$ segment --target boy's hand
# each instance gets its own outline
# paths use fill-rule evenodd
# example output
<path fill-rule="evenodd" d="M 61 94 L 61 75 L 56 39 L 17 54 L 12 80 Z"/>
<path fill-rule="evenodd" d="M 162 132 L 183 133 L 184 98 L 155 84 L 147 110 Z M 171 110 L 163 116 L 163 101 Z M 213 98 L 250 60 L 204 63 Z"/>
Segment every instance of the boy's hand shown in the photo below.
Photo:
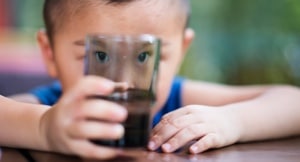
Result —
<path fill-rule="evenodd" d="M 113 157 L 117 155 L 118 151 L 114 149 L 96 145 L 90 142 L 90 139 L 118 139 L 123 135 L 124 129 L 120 122 L 124 121 L 127 115 L 126 109 L 114 103 L 108 101 L 97 99 L 86 99 L 90 96 L 97 95 L 106 95 L 111 93 L 114 88 L 114 83 L 103 78 L 88 76 L 79 81 L 77 85 L 72 89 L 64 94 L 59 102 L 43 115 L 40 124 L 41 135 L 45 137 L 44 144 L 47 149 L 53 151 L 68 154 L 74 154 L 84 158 L 101 159 L 105 159 Z"/>
<path fill-rule="evenodd" d="M 192 106 L 188 106 L 175 111 L 169 113 L 163 117 L 161 121 L 153 130 L 148 147 L 151 150 L 155 150 L 161 146 L 164 152 L 174 152 L 179 148 L 192 141 L 196 140 L 196 142 L 190 146 L 189 151 L 194 154 L 200 153 L 206 150 L 213 148 L 218 148 L 226 146 L 234 143 L 238 141 L 239 136 L 240 132 L 239 125 L 237 119 L 229 109 L 221 108 L 213 108 L 205 106 L 194 105 Z"/>

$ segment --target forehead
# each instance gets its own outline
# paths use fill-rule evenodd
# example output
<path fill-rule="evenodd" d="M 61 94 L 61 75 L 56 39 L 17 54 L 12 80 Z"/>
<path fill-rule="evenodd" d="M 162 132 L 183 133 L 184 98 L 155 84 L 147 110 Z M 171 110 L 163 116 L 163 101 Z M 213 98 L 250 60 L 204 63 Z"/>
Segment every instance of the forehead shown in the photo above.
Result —
<path fill-rule="evenodd" d="M 182 32 L 182 25 L 184 20 L 183 15 L 178 12 L 178 6 L 172 3 L 166 3 L 167 0 L 136 0 L 138 1 L 131 2 L 124 4 L 105 4 L 101 3 L 83 8 L 78 13 L 73 15 L 65 24 L 62 30 L 65 32 L 72 32 L 78 35 L 85 35 L 89 33 L 121 34 L 153 34 L 159 36 L 165 36 L 174 34 L 174 32 Z"/>

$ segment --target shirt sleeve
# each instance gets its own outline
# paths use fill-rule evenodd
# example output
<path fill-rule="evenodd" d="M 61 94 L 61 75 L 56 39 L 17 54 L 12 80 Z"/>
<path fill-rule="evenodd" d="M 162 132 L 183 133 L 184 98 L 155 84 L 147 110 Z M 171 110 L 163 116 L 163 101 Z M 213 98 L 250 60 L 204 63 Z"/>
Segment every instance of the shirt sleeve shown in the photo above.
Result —
<path fill-rule="evenodd" d="M 57 102 L 60 97 L 62 93 L 61 84 L 57 81 L 56 81 L 49 85 L 40 86 L 30 91 L 31 94 L 35 96 L 39 100 L 41 104 L 48 105 L 52 106 L 53 105 Z"/>
<path fill-rule="evenodd" d="M 182 101 L 181 92 L 183 81 L 184 83 L 184 78 L 180 77 L 175 77 L 172 84 L 170 93 L 168 99 L 165 104 L 162 108 L 155 116 L 153 120 L 153 121 L 152 125 L 155 126 L 160 121 L 162 116 L 181 107 L 182 107 Z"/>

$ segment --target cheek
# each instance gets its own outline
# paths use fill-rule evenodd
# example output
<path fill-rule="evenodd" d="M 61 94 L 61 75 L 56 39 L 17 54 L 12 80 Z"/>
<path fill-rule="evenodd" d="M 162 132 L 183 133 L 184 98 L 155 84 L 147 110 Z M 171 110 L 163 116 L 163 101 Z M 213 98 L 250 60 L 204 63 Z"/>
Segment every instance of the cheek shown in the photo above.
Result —
<path fill-rule="evenodd" d="M 157 87 L 157 91 L 156 96 L 157 94 L 157 101 L 153 109 L 152 110 L 152 115 L 155 115 L 163 106 L 168 98 L 171 84 L 172 82 L 172 78 L 168 77 L 163 77 L 163 75 L 159 75 Z"/>
<path fill-rule="evenodd" d="M 160 60 L 159 71 L 157 90 L 157 98 L 158 100 L 156 105 L 154 109 L 155 109 L 154 112 L 155 113 L 162 107 L 168 98 L 174 77 L 175 76 L 180 65 L 180 53 L 178 52 L 176 52 L 176 50 L 179 51 L 179 49 L 171 48 L 168 49 L 175 49 L 173 50 L 168 50 L 163 51 L 164 53 L 163 52 L 164 57 Z"/>
<path fill-rule="evenodd" d="M 175 66 L 169 63 L 168 59 L 167 59 L 160 62 L 159 72 L 157 88 L 157 103 L 154 109 L 154 114 L 158 112 L 159 110 L 165 103 L 168 98 L 172 82 L 175 75 L 176 74 Z"/>
<path fill-rule="evenodd" d="M 61 60 L 58 60 L 58 72 L 59 78 L 62 84 L 63 89 L 64 91 L 68 90 L 74 86 L 83 76 L 84 68 L 84 61 L 85 60 L 74 57 L 62 57 Z M 66 61 L 67 60 L 69 61 Z"/>
<path fill-rule="evenodd" d="M 160 65 L 160 67 L 158 79 L 158 90 L 156 90 L 160 93 L 158 94 L 164 94 L 165 97 L 168 94 L 169 88 L 171 85 L 172 80 L 175 74 L 174 70 L 171 70 L 173 69 L 169 67 L 167 63 L 163 62 L 161 62 Z M 163 98 L 165 98 L 164 96 Z"/>

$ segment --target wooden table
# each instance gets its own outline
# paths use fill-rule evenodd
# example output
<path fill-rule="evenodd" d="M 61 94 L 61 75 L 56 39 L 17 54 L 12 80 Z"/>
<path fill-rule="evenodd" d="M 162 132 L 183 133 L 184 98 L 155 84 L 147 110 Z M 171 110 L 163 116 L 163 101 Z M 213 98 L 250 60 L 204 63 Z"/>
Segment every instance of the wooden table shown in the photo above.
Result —
<path fill-rule="evenodd" d="M 117 161 L 126 162 L 137 162 L 141 161 L 146 162 L 189 162 L 187 161 L 214 162 L 224 161 L 227 162 L 254 162 L 258 161 L 271 162 L 300 162 L 300 137 L 294 137 L 296 138 L 291 138 L 279 140 L 261 142 L 257 142 L 244 144 L 238 144 L 227 147 L 220 149 L 212 150 L 201 154 L 195 155 L 190 155 L 184 151 L 176 152 L 178 153 L 166 154 L 153 152 L 149 152 L 141 149 L 133 150 L 128 150 L 124 152 L 124 156 L 112 160 L 108 160 L 108 162 L 113 162 Z M 15 149 L 11 148 L 2 148 L 0 155 L 0 162 L 24 162 L 28 161 L 47 162 L 84 162 L 89 160 L 82 160 L 78 158 L 70 156 L 66 156 L 57 154 L 41 152 L 37 151 L 31 151 L 25 150 L 22 155 L 20 150 Z M 26 157 L 27 152 L 33 159 Z"/>

